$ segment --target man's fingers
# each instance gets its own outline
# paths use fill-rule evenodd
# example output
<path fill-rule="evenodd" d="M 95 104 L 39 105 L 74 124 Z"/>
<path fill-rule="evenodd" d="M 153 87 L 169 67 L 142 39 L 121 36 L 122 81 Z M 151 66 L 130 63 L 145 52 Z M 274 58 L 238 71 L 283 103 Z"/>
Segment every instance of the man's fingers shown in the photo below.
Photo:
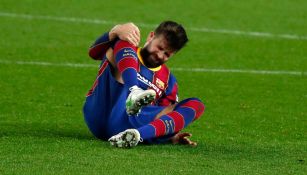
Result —
<path fill-rule="evenodd" d="M 180 133 L 180 136 L 183 137 L 191 137 L 193 135 L 191 133 L 185 132 L 184 133 Z"/>
<path fill-rule="evenodd" d="M 189 144 L 189 145 L 193 147 L 196 147 L 197 145 L 197 143 L 195 142 L 190 141 L 192 142 Z"/>
<path fill-rule="evenodd" d="M 138 27 L 133 23 L 131 23 L 131 29 L 132 27 L 131 32 L 133 36 L 134 36 L 138 43 L 140 42 L 140 31 Z"/>
<path fill-rule="evenodd" d="M 188 138 L 186 137 L 184 137 L 184 144 L 185 144 L 195 147 L 193 146 L 197 146 L 197 143 L 192 141 Z"/>
<path fill-rule="evenodd" d="M 133 37 L 133 40 L 137 43 L 136 46 L 138 45 L 140 41 L 140 37 L 136 34 L 135 33 L 131 33 L 130 36 L 132 39 Z"/>
<path fill-rule="evenodd" d="M 192 135 L 191 133 L 181 133 L 181 139 L 182 137 L 181 142 L 183 144 L 189 145 L 193 147 L 197 146 L 197 143 L 192 141 L 191 141 L 189 137 L 193 136 Z"/>
<path fill-rule="evenodd" d="M 138 27 L 134 24 L 132 22 L 132 26 L 133 28 L 135 33 L 139 36 L 140 36 L 140 31 Z"/>
<path fill-rule="evenodd" d="M 198 145 L 196 144 L 198 143 L 191 141 L 189 137 L 193 136 L 192 135 L 192 134 L 187 132 L 181 133 L 180 132 L 178 133 L 174 136 L 172 138 L 172 140 L 171 138 L 173 144 L 178 144 L 176 143 L 187 145 L 194 147 Z"/>
<path fill-rule="evenodd" d="M 139 44 L 140 41 L 140 34 L 139 34 L 134 31 L 133 35 L 136 39 Z"/>
<path fill-rule="evenodd" d="M 133 36 L 130 35 L 127 37 L 128 41 L 129 42 L 135 46 L 139 46 L 138 45 L 137 39 Z"/>
<path fill-rule="evenodd" d="M 141 35 L 139 31 L 138 30 L 136 31 L 135 29 L 134 34 L 139 40 L 141 36 Z"/>

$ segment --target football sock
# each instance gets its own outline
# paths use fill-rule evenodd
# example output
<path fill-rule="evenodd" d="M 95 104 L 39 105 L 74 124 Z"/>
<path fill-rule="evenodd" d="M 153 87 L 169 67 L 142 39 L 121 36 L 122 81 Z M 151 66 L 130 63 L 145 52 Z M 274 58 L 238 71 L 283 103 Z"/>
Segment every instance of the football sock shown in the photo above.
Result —
<path fill-rule="evenodd" d="M 142 140 L 150 139 L 166 135 L 170 135 L 178 132 L 184 128 L 193 121 L 199 118 L 203 113 L 205 109 L 204 105 L 199 99 L 195 98 L 189 98 L 184 100 L 177 104 L 173 111 L 167 114 L 162 116 L 158 119 L 155 120 L 149 124 L 143 126 L 137 129 L 139 130 Z"/>
<path fill-rule="evenodd" d="M 118 70 L 119 70 L 122 76 L 125 86 L 129 88 L 136 85 L 137 87 L 138 85 L 137 74 L 138 66 L 138 62 L 137 53 L 135 52 L 136 48 L 132 46 L 128 42 L 124 41 L 120 41 L 115 45 L 114 52 L 114 53 Z"/>

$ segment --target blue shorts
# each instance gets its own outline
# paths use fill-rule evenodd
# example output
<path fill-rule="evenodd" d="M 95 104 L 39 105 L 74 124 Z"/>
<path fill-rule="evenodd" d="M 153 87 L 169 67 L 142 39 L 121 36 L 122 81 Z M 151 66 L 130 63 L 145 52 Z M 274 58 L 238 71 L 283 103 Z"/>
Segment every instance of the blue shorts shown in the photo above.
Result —
<path fill-rule="evenodd" d="M 83 109 L 84 116 L 86 123 L 90 130 L 97 138 L 105 140 L 118 133 L 130 128 L 138 128 L 144 125 L 148 124 L 154 120 L 157 114 L 161 112 L 165 107 L 161 106 L 150 106 L 143 107 L 139 115 L 137 116 L 127 116 L 126 111 L 125 102 L 128 95 L 129 91 L 124 85 L 115 80 L 111 72 L 112 68 L 113 69 L 105 58 L 100 66 L 100 73 L 96 80 L 97 82 L 95 88 L 92 89 L 91 94 L 87 96 Z M 102 66 L 106 67 L 105 69 L 101 70 Z"/>

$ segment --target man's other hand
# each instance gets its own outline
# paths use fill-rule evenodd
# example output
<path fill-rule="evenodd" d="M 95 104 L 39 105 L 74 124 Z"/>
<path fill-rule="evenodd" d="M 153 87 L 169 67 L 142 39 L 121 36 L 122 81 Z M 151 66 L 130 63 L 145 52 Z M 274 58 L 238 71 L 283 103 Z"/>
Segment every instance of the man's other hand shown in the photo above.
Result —
<path fill-rule="evenodd" d="M 186 133 L 188 132 L 180 133 L 180 132 L 178 133 L 171 138 L 171 142 L 174 144 L 180 144 L 189 145 L 193 147 L 197 146 L 197 143 L 193 141 L 191 141 L 189 137 L 193 136 L 192 135 L 191 133 Z"/>

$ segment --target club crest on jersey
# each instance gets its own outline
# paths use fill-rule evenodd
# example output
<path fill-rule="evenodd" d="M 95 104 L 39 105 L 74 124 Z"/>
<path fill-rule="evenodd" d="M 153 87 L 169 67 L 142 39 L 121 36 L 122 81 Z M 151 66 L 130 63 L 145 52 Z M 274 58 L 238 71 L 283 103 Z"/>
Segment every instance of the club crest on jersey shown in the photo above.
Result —
<path fill-rule="evenodd" d="M 159 87 L 157 88 L 164 89 L 165 85 L 163 81 L 162 81 L 158 78 L 156 78 L 156 85 Z"/>

